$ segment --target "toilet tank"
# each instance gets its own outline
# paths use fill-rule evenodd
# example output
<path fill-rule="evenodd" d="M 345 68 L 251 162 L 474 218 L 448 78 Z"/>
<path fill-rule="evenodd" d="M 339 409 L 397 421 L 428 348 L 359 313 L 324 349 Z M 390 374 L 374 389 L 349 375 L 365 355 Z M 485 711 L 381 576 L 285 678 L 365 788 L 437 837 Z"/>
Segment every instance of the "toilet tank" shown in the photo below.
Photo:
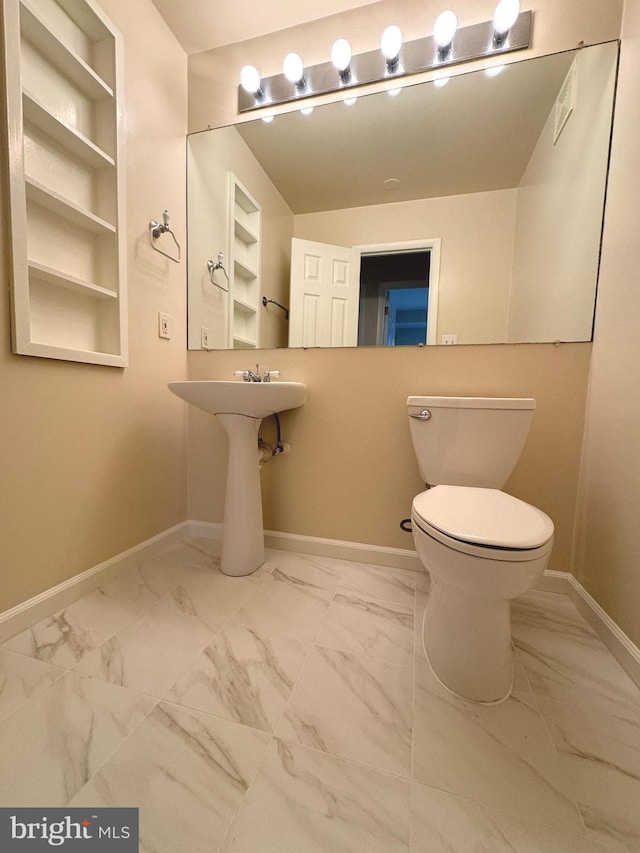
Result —
<path fill-rule="evenodd" d="M 422 396 L 408 396 L 407 402 L 411 435 L 421 477 L 427 485 L 458 485 L 502 489 L 520 456 L 526 440 L 535 407 L 535 400 L 530 398 L 442 397 Z"/>

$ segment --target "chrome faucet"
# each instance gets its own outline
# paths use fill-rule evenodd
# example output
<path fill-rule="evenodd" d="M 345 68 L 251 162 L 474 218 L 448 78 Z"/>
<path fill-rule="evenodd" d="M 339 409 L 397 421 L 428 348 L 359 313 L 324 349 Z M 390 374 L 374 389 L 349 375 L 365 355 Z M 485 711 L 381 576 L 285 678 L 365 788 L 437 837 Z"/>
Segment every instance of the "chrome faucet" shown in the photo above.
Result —
<path fill-rule="evenodd" d="M 272 376 L 277 377 L 280 375 L 280 371 L 265 371 L 261 376 L 260 373 L 259 364 L 256 364 L 256 373 L 251 370 L 235 371 L 235 376 L 241 376 L 244 382 L 270 382 Z"/>

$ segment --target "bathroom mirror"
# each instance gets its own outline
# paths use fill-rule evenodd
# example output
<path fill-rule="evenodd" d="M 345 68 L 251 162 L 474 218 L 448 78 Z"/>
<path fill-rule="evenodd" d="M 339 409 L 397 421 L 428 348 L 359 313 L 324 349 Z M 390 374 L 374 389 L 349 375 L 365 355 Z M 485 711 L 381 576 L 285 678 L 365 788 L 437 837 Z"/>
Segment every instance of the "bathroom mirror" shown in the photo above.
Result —
<path fill-rule="evenodd" d="M 618 53 L 617 41 L 506 65 L 497 75 L 481 71 L 405 86 L 397 94 L 387 92 L 280 115 L 193 134 L 188 138 L 188 236 L 189 348 L 271 348 L 289 346 L 414 345 L 570 341 L 590 341 L 592 333 Z"/>

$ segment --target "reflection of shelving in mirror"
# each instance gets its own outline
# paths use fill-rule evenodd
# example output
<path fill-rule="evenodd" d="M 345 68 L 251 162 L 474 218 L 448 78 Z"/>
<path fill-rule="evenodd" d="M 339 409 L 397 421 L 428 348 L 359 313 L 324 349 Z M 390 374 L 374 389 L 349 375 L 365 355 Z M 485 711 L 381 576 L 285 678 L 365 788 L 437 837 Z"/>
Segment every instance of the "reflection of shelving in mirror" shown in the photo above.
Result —
<path fill-rule="evenodd" d="M 92 0 L 5 0 L 4 11 L 11 190 L 13 277 L 13 349 L 21 354 L 124 367 L 127 359 L 125 266 L 123 233 L 124 205 L 122 149 L 118 125 L 118 104 L 122 79 L 121 37 Z"/>
<path fill-rule="evenodd" d="M 253 349 L 259 346 L 260 252 L 260 243 L 262 210 L 260 205 L 233 173 L 229 173 L 230 294 L 229 307 L 229 347 L 237 349 Z"/>

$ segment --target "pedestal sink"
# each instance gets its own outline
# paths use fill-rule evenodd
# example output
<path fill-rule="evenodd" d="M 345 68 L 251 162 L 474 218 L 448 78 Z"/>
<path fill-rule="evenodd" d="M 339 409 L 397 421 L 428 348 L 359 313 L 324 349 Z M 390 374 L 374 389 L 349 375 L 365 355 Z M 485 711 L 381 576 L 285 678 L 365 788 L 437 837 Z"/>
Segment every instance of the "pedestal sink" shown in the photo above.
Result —
<path fill-rule="evenodd" d="M 276 413 L 303 405 L 306 397 L 306 385 L 296 382 L 256 382 L 203 380 L 171 382 L 167 385 L 172 392 L 187 402 L 217 417 L 229 437 L 229 454 L 226 487 L 221 563 L 221 571 L 227 575 L 240 576 L 251 574 L 265 561 L 262 511 L 257 438 L 261 420 Z"/>

